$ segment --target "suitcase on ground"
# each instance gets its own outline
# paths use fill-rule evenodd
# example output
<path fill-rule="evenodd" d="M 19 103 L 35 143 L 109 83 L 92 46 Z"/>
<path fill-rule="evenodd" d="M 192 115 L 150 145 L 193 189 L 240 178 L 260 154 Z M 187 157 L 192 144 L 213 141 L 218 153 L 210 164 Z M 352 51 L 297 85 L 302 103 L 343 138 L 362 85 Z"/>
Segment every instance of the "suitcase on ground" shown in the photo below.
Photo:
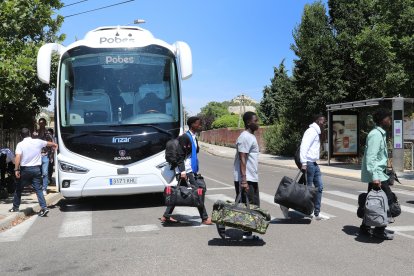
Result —
<path fill-rule="evenodd" d="M 281 205 L 298 211 L 302 213 L 307 215 L 311 215 L 314 209 L 314 203 L 316 195 L 316 188 L 312 187 L 298 183 L 298 180 L 302 173 L 300 171 L 294 180 L 286 176 L 283 177 L 276 192 L 274 199 L 274 202 Z"/>
<path fill-rule="evenodd" d="M 251 232 L 256 232 L 261 234 L 265 234 L 271 219 L 269 212 L 249 203 L 245 204 L 240 202 L 241 196 L 241 192 L 235 202 L 227 202 L 219 200 L 214 203 L 213 208 L 212 217 L 212 221 L 217 224 L 235 228 Z"/>
<path fill-rule="evenodd" d="M 204 201 L 205 189 L 196 187 L 189 185 L 184 185 L 180 182 L 175 186 L 167 186 L 164 190 L 164 200 L 166 206 L 181 206 L 196 207 L 200 207 L 204 205 Z"/>

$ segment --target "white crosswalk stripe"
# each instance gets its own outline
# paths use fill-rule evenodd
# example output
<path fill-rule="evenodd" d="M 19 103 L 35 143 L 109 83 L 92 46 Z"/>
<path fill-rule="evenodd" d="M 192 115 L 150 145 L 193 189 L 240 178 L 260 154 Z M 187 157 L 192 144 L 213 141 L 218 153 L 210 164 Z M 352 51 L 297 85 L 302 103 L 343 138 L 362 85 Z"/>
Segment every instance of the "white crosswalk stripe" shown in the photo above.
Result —
<path fill-rule="evenodd" d="M 325 193 L 326 193 L 342 197 L 355 200 L 358 200 L 358 195 L 356 195 L 339 191 L 325 191 Z M 400 204 L 401 208 L 402 211 L 414 214 L 414 208 L 403 205 Z"/>
<path fill-rule="evenodd" d="M 88 236 L 92 235 L 92 211 L 75 211 L 73 212 L 69 212 L 65 213 L 63 222 L 60 229 L 58 237 L 61 238 L 75 237 Z"/>
<path fill-rule="evenodd" d="M 147 225 L 143 225 L 125 226 L 124 228 L 126 233 L 141 232 L 158 231 L 161 229 L 156 225 L 154 224 L 149 224 Z"/>
<path fill-rule="evenodd" d="M 5 242 L 20 241 L 33 224 L 39 216 L 32 216 L 32 217 L 28 219 L 20 224 L 1 233 L 0 234 L 0 242 Z"/>
<path fill-rule="evenodd" d="M 201 220 L 200 215 L 197 208 L 193 207 L 182 207 L 178 206 L 174 208 L 174 217 L 182 223 L 186 223 L 186 222 L 190 224 L 194 227 L 205 227 L 208 225 L 205 225 L 201 224 Z"/>

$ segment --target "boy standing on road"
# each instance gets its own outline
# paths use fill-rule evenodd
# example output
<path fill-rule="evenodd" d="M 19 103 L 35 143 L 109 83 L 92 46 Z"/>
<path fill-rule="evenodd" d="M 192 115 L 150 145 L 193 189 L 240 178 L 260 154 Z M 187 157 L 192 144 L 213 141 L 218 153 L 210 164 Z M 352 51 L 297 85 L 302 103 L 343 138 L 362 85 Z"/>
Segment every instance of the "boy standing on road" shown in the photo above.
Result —
<path fill-rule="evenodd" d="M 8 212 L 19 212 L 19 208 L 21 201 L 21 195 L 23 187 L 31 183 L 34 189 L 35 189 L 41 210 L 38 216 L 46 216 L 49 211 L 47 207 L 43 192 L 42 191 L 42 171 L 41 167 L 42 163 L 41 149 L 47 146 L 52 147 L 56 150 L 58 145 L 52 142 L 48 142 L 43 140 L 31 138 L 29 129 L 23 128 L 21 132 L 22 141 L 18 143 L 16 147 L 15 168 L 15 175 L 17 180 L 13 203 L 13 207 Z"/>
<path fill-rule="evenodd" d="M 361 181 L 367 183 L 368 183 L 368 194 L 372 189 L 377 190 L 382 189 L 387 196 L 389 204 L 393 201 L 394 197 L 390 188 L 389 181 L 389 177 L 385 172 L 387 167 L 388 157 L 388 152 L 386 138 L 386 129 L 389 129 L 391 125 L 391 113 L 384 109 L 379 109 L 374 113 L 373 118 L 376 125 L 367 136 L 366 145 L 361 172 Z M 387 230 L 383 227 L 375 227 L 373 234 L 374 237 L 385 240 L 391 240 L 394 238 L 393 231 Z M 371 228 L 362 222 L 360 229 L 360 234 L 365 235 L 371 235 Z"/>

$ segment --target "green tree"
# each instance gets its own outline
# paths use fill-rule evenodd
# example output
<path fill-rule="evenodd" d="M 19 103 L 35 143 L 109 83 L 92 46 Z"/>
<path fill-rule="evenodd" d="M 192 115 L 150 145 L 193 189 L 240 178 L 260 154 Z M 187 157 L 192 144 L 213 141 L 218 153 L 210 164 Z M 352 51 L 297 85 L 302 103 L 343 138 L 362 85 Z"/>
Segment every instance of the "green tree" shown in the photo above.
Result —
<path fill-rule="evenodd" d="M 63 21 L 63 16 L 55 16 L 55 11 L 64 5 L 58 0 L 5 0 L 0 3 L 0 80 L 1 84 L 0 89 L 0 113 L 4 114 L 4 127 L 10 127 L 31 126 L 34 117 L 41 107 L 46 107 L 49 103 L 48 95 L 54 88 L 54 84 L 50 85 L 43 84 L 37 79 L 36 70 L 36 59 L 38 49 L 45 43 L 63 41 L 64 37 L 63 35 L 58 36 L 57 33 Z"/>
<path fill-rule="evenodd" d="M 212 128 L 212 123 L 218 118 L 225 115 L 229 114 L 228 109 L 228 102 L 222 103 L 213 101 L 211 102 L 210 102 L 205 106 L 201 108 L 201 111 L 198 116 L 203 120 L 203 130 L 207 130 Z"/>
<path fill-rule="evenodd" d="M 287 71 L 284 65 L 284 61 L 282 61 L 278 67 L 274 67 L 274 76 L 271 80 L 271 85 L 264 88 L 262 101 L 260 103 L 259 114 L 262 120 L 265 125 L 270 125 L 276 123 L 280 116 L 287 116 L 291 108 L 296 108 L 289 103 L 296 100 L 290 99 L 295 93 L 295 89 L 293 85 L 292 80 L 287 74 Z"/>
<path fill-rule="evenodd" d="M 325 7 L 321 2 L 317 2 L 305 6 L 300 25 L 295 29 L 293 34 L 295 43 L 291 47 L 298 59 L 294 60 L 295 66 L 293 73 L 293 80 L 297 93 L 293 98 L 296 102 L 296 104 L 301 106 L 302 112 L 295 112 L 290 114 L 289 118 L 294 118 L 303 122 L 303 126 L 308 125 L 314 114 L 325 113 L 327 104 L 339 102 L 346 98 L 346 92 L 344 89 L 344 82 L 341 78 L 343 74 L 342 71 L 342 62 L 336 41 L 331 27 L 329 21 Z"/>
<path fill-rule="evenodd" d="M 407 96 L 412 96 L 413 72 L 413 44 L 408 42 L 409 46 L 404 42 L 413 41 L 413 28 L 414 2 L 410 0 L 385 1 L 381 0 L 329 0 L 329 7 L 330 21 L 337 38 L 338 50 L 341 54 L 341 58 L 343 62 L 343 73 L 341 78 L 345 81 L 346 100 L 351 101 L 379 97 L 391 97 L 400 94 Z"/>
<path fill-rule="evenodd" d="M 216 119 L 212 124 L 212 128 L 216 129 L 219 128 L 238 127 L 239 115 L 234 115 L 226 114 Z"/>

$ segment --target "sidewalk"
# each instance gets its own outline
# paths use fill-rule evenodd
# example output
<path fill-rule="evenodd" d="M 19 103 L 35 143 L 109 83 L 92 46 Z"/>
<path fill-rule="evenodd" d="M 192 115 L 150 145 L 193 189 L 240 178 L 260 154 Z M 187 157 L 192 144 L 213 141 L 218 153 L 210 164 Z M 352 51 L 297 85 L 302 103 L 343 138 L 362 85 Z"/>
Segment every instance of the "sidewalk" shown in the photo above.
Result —
<path fill-rule="evenodd" d="M 27 217 L 35 214 L 40 211 L 40 207 L 37 200 L 37 196 L 31 186 L 27 186 L 23 191 L 21 200 L 20 211 L 19 213 L 11 213 L 7 211 L 12 208 L 13 194 L 10 194 L 7 199 L 0 199 L 0 231 L 1 231 L 17 224 L 23 220 Z M 45 198 L 48 206 L 56 204 L 62 197 L 60 193 L 58 193 L 55 186 L 48 186 L 48 194 Z"/>
<path fill-rule="evenodd" d="M 331 164 L 329 167 L 326 160 L 320 160 L 319 164 L 321 168 L 322 173 L 326 176 L 338 177 L 354 181 L 360 182 L 360 175 L 361 173 L 359 165 L 340 163 L 331 160 Z M 290 158 L 277 156 L 269 154 L 260 153 L 259 158 L 259 164 L 298 170 L 292 157 Z M 234 159 L 236 152 L 235 148 L 214 145 L 202 142 L 199 142 L 201 149 L 213 155 L 231 159 Z M 402 185 L 394 184 L 397 186 L 403 186 L 414 187 L 414 172 L 405 172 L 403 173 L 397 173 L 397 174 Z"/>

